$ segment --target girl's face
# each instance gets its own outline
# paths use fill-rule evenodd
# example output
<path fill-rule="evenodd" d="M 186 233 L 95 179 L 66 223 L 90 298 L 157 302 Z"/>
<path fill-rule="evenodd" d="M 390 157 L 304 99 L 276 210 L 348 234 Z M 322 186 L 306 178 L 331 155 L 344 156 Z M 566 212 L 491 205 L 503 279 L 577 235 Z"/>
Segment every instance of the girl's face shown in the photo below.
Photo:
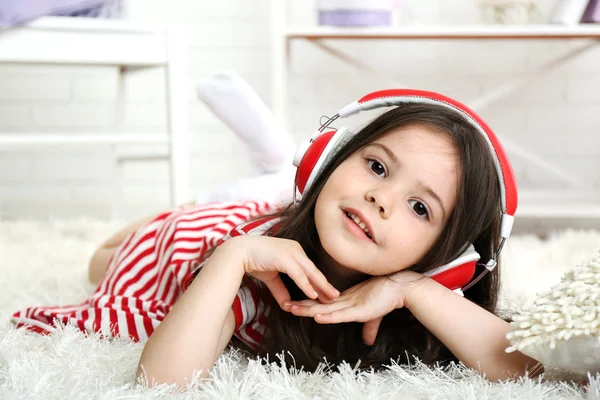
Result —
<path fill-rule="evenodd" d="M 451 140 L 446 136 L 425 126 L 414 125 L 393 130 L 352 155 L 339 166 L 328 179 L 318 197 L 315 208 L 315 221 L 321 244 L 340 272 L 344 274 L 362 273 L 370 275 L 384 275 L 408 268 L 420 260 L 435 242 L 455 204 L 459 169 L 457 154 Z"/>

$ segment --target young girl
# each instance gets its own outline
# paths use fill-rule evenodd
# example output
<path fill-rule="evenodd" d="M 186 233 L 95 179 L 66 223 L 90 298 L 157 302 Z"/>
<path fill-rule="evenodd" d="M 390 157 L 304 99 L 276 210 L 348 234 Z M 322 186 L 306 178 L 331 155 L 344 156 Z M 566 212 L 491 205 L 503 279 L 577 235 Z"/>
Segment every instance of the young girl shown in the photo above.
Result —
<path fill-rule="evenodd" d="M 490 128 L 466 106 L 436 93 L 413 90 L 390 90 L 373 93 L 343 108 L 298 149 L 294 162 L 298 168 L 293 190 L 303 197 L 282 209 L 256 201 L 183 206 L 132 225 L 109 240 L 93 256 L 89 276 L 100 283 L 94 295 L 83 304 L 67 307 L 33 307 L 12 315 L 17 324 L 42 333 L 52 332 L 57 322 L 74 324 L 84 331 L 147 341 L 138 366 L 138 376 L 144 374 L 150 383 L 175 383 L 184 386 L 198 369 L 205 375 L 234 336 L 252 352 L 275 361 L 281 353 L 293 364 L 312 370 L 322 361 L 360 363 L 362 368 L 381 367 L 392 359 L 402 362 L 415 355 L 428 364 L 458 360 L 495 380 L 525 373 L 536 362 L 520 353 L 505 354 L 509 324 L 494 314 L 499 286 L 498 256 L 511 228 L 517 204 L 516 186 L 508 159 Z M 342 127 L 335 132 L 325 129 L 337 118 L 384 106 L 395 106 L 355 134 Z"/>

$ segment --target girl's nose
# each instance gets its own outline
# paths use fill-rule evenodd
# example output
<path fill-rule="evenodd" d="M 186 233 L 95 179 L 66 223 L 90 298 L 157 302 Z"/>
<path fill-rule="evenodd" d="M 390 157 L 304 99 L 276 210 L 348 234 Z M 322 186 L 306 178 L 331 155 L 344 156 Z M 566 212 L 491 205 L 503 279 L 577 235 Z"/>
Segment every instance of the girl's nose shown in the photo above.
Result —
<path fill-rule="evenodd" d="M 365 193 L 365 199 L 374 206 L 378 208 L 379 214 L 384 218 L 389 218 L 393 207 L 391 200 L 391 193 L 387 193 L 383 190 L 371 190 Z"/>

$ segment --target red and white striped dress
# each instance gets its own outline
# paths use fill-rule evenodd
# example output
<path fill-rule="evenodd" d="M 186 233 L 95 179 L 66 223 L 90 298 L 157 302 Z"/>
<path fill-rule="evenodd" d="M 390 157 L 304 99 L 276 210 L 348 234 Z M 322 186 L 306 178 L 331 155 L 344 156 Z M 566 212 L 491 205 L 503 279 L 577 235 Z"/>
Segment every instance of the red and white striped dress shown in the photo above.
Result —
<path fill-rule="evenodd" d="M 71 324 L 86 332 L 99 332 L 102 336 L 127 337 L 139 342 L 148 338 L 170 310 L 203 265 L 205 253 L 231 237 L 246 234 L 263 235 L 279 222 L 279 218 L 267 217 L 254 221 L 244 222 L 251 218 L 278 211 L 265 202 L 249 201 L 244 202 L 214 203 L 205 205 L 183 206 L 161 214 L 148 224 L 129 235 L 111 258 L 105 277 L 89 300 L 77 305 L 50 307 L 31 307 L 13 314 L 12 319 L 17 325 L 42 334 L 48 334 L 56 330 L 57 324 Z M 265 328 L 269 308 L 259 295 L 259 282 L 246 276 L 232 305 L 235 317 L 235 336 L 253 348 L 260 343 Z"/>

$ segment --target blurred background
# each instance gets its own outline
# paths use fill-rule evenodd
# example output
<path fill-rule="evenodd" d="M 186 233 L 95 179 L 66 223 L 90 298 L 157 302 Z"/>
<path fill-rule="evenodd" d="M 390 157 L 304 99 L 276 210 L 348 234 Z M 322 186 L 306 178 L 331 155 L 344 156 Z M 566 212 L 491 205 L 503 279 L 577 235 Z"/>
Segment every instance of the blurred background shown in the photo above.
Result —
<path fill-rule="evenodd" d="M 92 8 L 89 1 L 71 1 L 70 18 L 83 21 L 80 32 L 65 30 L 67 36 L 98 28 L 84 26 L 87 18 L 108 20 L 129 28 L 174 26 L 183 33 L 185 72 L 186 131 L 188 138 L 190 200 L 226 183 L 251 176 L 245 145 L 196 97 L 196 85 L 202 78 L 221 70 L 236 71 L 275 114 L 283 129 L 291 133 L 296 144 L 310 136 L 318 126 L 321 116 L 334 114 L 338 109 L 372 91 L 394 87 L 406 87 L 438 91 L 473 106 L 506 143 L 522 194 L 522 217 L 515 224 L 522 229 L 545 229 L 549 226 L 599 227 L 600 215 L 600 56 L 597 1 L 511 0 L 426 0 L 384 1 L 246 0 L 151 0 L 97 1 Z M 46 62 L 16 62 L 9 54 L 41 46 L 38 40 L 18 42 L 18 33 L 49 20 L 60 25 L 47 14 L 62 14 L 56 8 L 15 10 L 15 19 L 2 21 L 4 28 L 0 30 L 0 133 L 24 137 L 42 132 L 57 135 L 140 133 L 165 134 L 168 130 L 165 73 L 161 68 L 131 68 L 124 77 L 123 92 L 119 93 L 119 60 L 99 65 L 51 62 L 52 54 L 44 54 Z M 170 166 L 166 160 L 145 159 L 117 164 L 118 151 L 166 152 L 166 144 L 43 144 L 29 143 L 8 142 L 0 144 L 0 219 L 93 217 L 112 219 L 118 206 L 120 218 L 131 219 L 169 207 Z M 572 37 L 548 40 L 542 36 L 558 32 Z M 103 52 L 101 41 L 90 43 L 89 51 Z M 348 122 L 352 127 L 375 115 L 370 114 Z M 502 39 L 485 40 L 485 34 L 505 33 Z M 471 39 L 448 39 L 453 30 Z M 414 38 L 416 32 L 431 39 Z M 9 9 L 11 0 L 0 0 Z M 538 38 L 523 38 L 529 32 Z M 61 38 L 51 36 L 48 43 Z M 353 38 L 338 38 L 346 33 Z"/>

